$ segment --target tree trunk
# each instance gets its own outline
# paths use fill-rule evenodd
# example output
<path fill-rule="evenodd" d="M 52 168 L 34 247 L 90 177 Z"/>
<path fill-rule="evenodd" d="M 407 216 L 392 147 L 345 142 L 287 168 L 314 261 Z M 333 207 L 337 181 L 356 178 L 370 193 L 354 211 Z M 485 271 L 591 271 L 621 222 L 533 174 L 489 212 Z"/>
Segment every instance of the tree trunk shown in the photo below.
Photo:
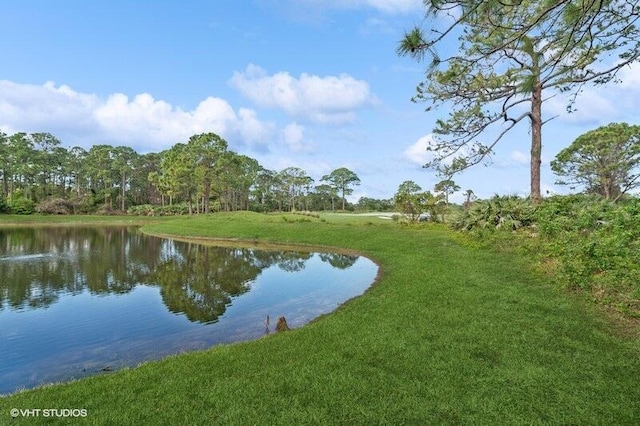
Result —
<path fill-rule="evenodd" d="M 2 174 L 3 176 L 2 195 L 2 196 L 6 198 L 8 194 L 8 190 L 7 173 L 4 169 Z"/>
<path fill-rule="evenodd" d="M 537 205 L 541 203 L 541 190 L 540 186 L 541 176 L 541 163 L 542 141 L 542 87 L 539 81 L 534 85 L 531 102 L 531 131 L 530 174 L 530 197 L 533 204 Z"/>
<path fill-rule="evenodd" d="M 124 173 L 120 176 L 122 177 L 121 182 L 121 211 L 124 212 L 125 210 L 125 199 L 126 191 L 125 193 L 126 178 L 126 174 Z"/>
<path fill-rule="evenodd" d="M 205 178 L 203 188 L 203 212 L 205 213 L 209 213 L 210 208 L 210 204 L 209 200 L 211 191 L 211 181 L 209 178 Z"/>

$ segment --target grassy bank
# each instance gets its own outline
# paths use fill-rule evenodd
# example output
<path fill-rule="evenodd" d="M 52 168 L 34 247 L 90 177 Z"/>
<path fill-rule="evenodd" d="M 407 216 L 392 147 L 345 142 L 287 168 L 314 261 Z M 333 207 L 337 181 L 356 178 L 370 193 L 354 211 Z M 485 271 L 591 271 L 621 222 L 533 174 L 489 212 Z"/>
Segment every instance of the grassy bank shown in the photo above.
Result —
<path fill-rule="evenodd" d="M 127 216 L 115 215 L 111 216 L 99 215 L 80 215 L 76 216 L 56 215 L 42 215 L 35 214 L 31 215 L 0 215 L 0 226 L 40 226 L 44 225 L 48 226 L 59 225 L 103 225 L 107 224 L 122 225 L 128 225 L 132 224 L 141 225 L 160 221 L 166 218 L 138 216 Z"/>
<path fill-rule="evenodd" d="M 636 424 L 640 418 L 640 342 L 616 335 L 595 310 L 546 284 L 515 257 L 459 245 L 447 229 L 434 227 L 409 228 L 376 218 L 310 217 L 288 215 L 222 214 L 207 217 L 165 219 L 144 228 L 150 233 L 237 239 L 265 243 L 282 242 L 345 248 L 364 253 L 381 264 L 381 278 L 365 295 L 346 304 L 333 313 L 299 329 L 255 341 L 212 348 L 73 383 L 41 388 L 0 399 L 0 424 L 51 424 L 52 418 L 10 418 L 10 408 L 86 408 L 88 424 L 558 424 Z"/>

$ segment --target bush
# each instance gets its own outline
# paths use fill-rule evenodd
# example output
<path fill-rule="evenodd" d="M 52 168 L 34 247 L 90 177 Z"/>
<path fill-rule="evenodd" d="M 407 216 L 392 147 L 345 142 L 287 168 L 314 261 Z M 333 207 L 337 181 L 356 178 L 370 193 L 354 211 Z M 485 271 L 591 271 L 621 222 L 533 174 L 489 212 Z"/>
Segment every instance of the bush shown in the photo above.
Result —
<path fill-rule="evenodd" d="M 127 214 L 140 216 L 155 216 L 155 206 L 149 204 L 145 204 L 143 205 L 138 205 L 129 207 L 127 211 Z"/>
<path fill-rule="evenodd" d="M 481 244 L 493 247 L 524 250 L 530 259 L 538 259 L 545 264 L 545 271 L 553 264 L 553 279 L 562 287 L 583 290 L 595 301 L 615 308 L 627 316 L 640 318 L 640 198 L 626 198 L 617 204 L 594 195 L 551 196 L 535 208 L 525 200 L 514 197 L 495 197 L 489 200 L 475 202 L 470 210 L 459 215 L 452 224 L 454 228 L 471 232 Z M 511 232 L 496 232 L 502 228 Z"/>
<path fill-rule="evenodd" d="M 65 215 L 74 214 L 77 206 L 71 201 L 65 199 L 59 198 L 52 198 L 44 201 L 39 204 L 35 209 L 37 213 L 57 215 Z"/>
<path fill-rule="evenodd" d="M 598 299 L 619 299 L 613 295 L 629 294 L 621 308 L 634 310 L 640 314 L 640 299 L 629 296 L 640 291 L 640 199 L 632 199 L 619 204 L 615 204 L 604 200 L 584 197 L 550 200 L 542 205 L 538 213 L 538 227 L 541 235 L 546 241 L 545 247 L 548 254 L 561 260 L 561 277 L 569 286 L 592 290 Z"/>
<path fill-rule="evenodd" d="M 9 206 L 4 198 L 5 197 L 0 197 L 0 214 L 7 213 L 11 212 Z"/>
<path fill-rule="evenodd" d="M 100 215 L 116 215 L 117 213 L 113 207 L 109 204 L 105 203 L 97 209 L 96 213 Z"/>
<path fill-rule="evenodd" d="M 160 206 L 148 204 L 134 206 L 130 207 L 127 211 L 128 214 L 142 216 L 166 216 L 185 215 L 189 212 L 187 203 L 180 203 L 176 204 L 164 206 Z"/>
<path fill-rule="evenodd" d="M 13 200 L 10 206 L 10 212 L 14 214 L 23 215 L 29 215 L 34 213 L 35 209 L 35 203 L 31 200 L 27 198 L 23 197 L 17 197 L 13 199 Z"/>
<path fill-rule="evenodd" d="M 524 199 L 517 196 L 495 196 L 488 200 L 483 200 L 475 201 L 470 209 L 457 213 L 451 224 L 454 229 L 466 231 L 497 230 L 508 230 L 510 231 L 533 225 L 536 209 L 528 199 Z"/>

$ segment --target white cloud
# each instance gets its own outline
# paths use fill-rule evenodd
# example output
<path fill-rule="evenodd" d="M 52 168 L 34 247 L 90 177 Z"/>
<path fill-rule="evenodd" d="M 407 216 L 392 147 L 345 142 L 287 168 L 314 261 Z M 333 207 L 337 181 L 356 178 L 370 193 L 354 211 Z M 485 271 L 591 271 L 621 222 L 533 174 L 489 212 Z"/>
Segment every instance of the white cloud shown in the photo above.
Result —
<path fill-rule="evenodd" d="M 574 106 L 575 111 L 569 114 L 565 111 L 568 103 L 568 95 L 560 94 L 549 100 L 543 107 L 543 112 L 550 117 L 556 115 L 563 121 L 571 124 L 588 125 L 593 128 L 607 124 L 613 121 L 626 121 L 634 123 L 638 123 L 637 112 L 640 108 L 640 63 L 635 63 L 619 71 L 618 78 L 622 81 L 619 83 L 610 83 L 605 86 L 588 86 L 580 93 Z"/>
<path fill-rule="evenodd" d="M 395 14 L 398 13 L 409 13 L 420 9 L 421 5 L 421 1 L 417 0 L 345 0 L 341 1 L 348 4 L 353 4 L 357 6 L 364 6 L 371 7 L 382 12 Z"/>
<path fill-rule="evenodd" d="M 419 0 L 305 0 L 304 3 L 318 7 L 342 9 L 368 8 L 372 8 L 384 13 L 391 14 L 402 14 L 416 11 L 420 9 L 422 2 Z"/>
<path fill-rule="evenodd" d="M 238 112 L 238 120 L 233 122 L 232 130 L 241 135 L 242 139 L 250 145 L 265 145 L 267 140 L 273 132 L 275 127 L 273 123 L 262 122 L 257 116 L 256 112 L 250 109 L 244 108 L 240 108 Z"/>
<path fill-rule="evenodd" d="M 314 147 L 313 144 L 305 140 L 304 134 L 305 128 L 297 123 L 291 123 L 284 128 L 282 132 L 284 141 L 291 151 L 296 152 L 306 152 L 313 151 Z"/>
<path fill-rule="evenodd" d="M 514 150 L 510 152 L 506 151 L 497 152 L 491 157 L 491 161 L 486 164 L 497 170 L 528 170 L 530 167 L 530 155 L 528 152 L 524 152 L 520 150 Z M 548 164 L 547 159 L 543 152 L 542 163 L 544 165 Z"/>
<path fill-rule="evenodd" d="M 435 151 L 427 150 L 430 148 L 435 148 L 437 144 L 432 134 L 428 134 L 420 138 L 413 144 L 406 149 L 403 153 L 404 158 L 415 164 L 421 165 L 421 166 L 441 156 L 449 151 L 449 155 L 441 159 L 441 164 L 449 166 L 453 163 L 454 159 L 459 156 L 465 156 L 470 152 L 468 148 L 462 147 L 455 153 L 451 150 L 448 151 L 442 150 L 436 155 Z"/>
<path fill-rule="evenodd" d="M 40 86 L 0 81 L 0 129 L 27 132 L 46 131 L 55 135 L 66 144 L 88 146 L 98 143 L 107 143 L 115 145 L 129 145 L 142 152 L 162 150 L 177 142 L 186 141 L 191 135 L 206 132 L 215 132 L 228 139 L 230 143 L 245 144 L 259 150 L 264 150 L 266 142 L 273 132 L 275 125 L 261 121 L 253 110 L 241 108 L 236 112 L 225 99 L 209 97 L 200 102 L 193 111 L 186 111 L 161 100 L 157 100 L 147 93 L 138 94 L 131 99 L 123 93 L 115 93 L 104 99 L 92 94 L 79 93 L 67 86 L 58 86 L 50 82 Z"/>
<path fill-rule="evenodd" d="M 511 153 L 510 157 L 512 161 L 518 164 L 529 164 L 530 162 L 530 156 L 518 150 L 516 150 Z"/>
<path fill-rule="evenodd" d="M 5 80 L 0 80 L 0 129 L 14 131 L 53 132 L 49 129 L 63 128 L 73 128 L 83 133 L 89 132 L 96 124 L 89 113 L 100 104 L 100 99 L 95 95 L 79 93 L 64 85 L 57 87 L 52 82 L 48 82 L 43 85 L 20 84 Z"/>
<path fill-rule="evenodd" d="M 635 62 L 630 65 L 624 68 L 622 68 L 618 77 L 622 80 L 618 87 L 624 90 L 630 89 L 636 91 L 640 90 L 640 63 Z"/>
<path fill-rule="evenodd" d="M 433 136 L 430 134 L 420 138 L 413 144 L 406 149 L 403 153 L 404 157 L 408 160 L 413 163 L 421 166 L 433 159 L 433 154 L 427 150 L 429 147 L 434 145 L 434 141 Z"/>
<path fill-rule="evenodd" d="M 313 122 L 341 124 L 350 122 L 354 120 L 356 110 L 372 106 L 376 103 L 376 98 L 370 93 L 369 84 L 361 80 L 357 80 L 347 74 L 323 77 L 303 73 L 299 78 L 295 78 L 286 72 L 279 72 L 270 76 L 260 67 L 250 64 L 244 72 L 235 72 L 229 83 L 258 106 L 281 109 L 290 116 L 308 120 Z"/>
<path fill-rule="evenodd" d="M 575 124 L 593 125 L 616 115 L 616 108 L 610 99 L 602 93 L 589 89 L 581 93 L 572 107 L 573 112 L 567 113 L 567 107 L 569 103 L 569 98 L 565 95 L 559 95 L 548 100 L 546 107 L 543 105 L 543 111 L 549 117 L 557 116 L 563 121 Z"/>

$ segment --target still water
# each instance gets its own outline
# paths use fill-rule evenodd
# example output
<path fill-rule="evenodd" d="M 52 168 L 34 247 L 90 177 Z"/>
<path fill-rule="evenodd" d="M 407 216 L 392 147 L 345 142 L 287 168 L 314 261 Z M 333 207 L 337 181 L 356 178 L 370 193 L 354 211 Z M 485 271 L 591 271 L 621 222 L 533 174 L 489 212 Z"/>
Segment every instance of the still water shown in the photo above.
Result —
<path fill-rule="evenodd" d="M 375 280 L 377 266 L 367 258 L 343 254 L 284 251 L 266 251 L 247 248 L 222 248 L 145 236 L 135 228 L 113 227 L 98 228 L 55 227 L 51 228 L 21 228 L 0 230 L 0 395 L 50 382 L 64 381 L 107 372 L 119 368 L 177 353 L 206 348 L 220 343 L 254 339 L 273 331 L 278 317 L 285 316 L 290 327 L 299 327 L 322 314 L 331 312 L 341 303 L 364 292 Z M 267 315 L 271 318 L 269 326 L 265 325 Z"/>

